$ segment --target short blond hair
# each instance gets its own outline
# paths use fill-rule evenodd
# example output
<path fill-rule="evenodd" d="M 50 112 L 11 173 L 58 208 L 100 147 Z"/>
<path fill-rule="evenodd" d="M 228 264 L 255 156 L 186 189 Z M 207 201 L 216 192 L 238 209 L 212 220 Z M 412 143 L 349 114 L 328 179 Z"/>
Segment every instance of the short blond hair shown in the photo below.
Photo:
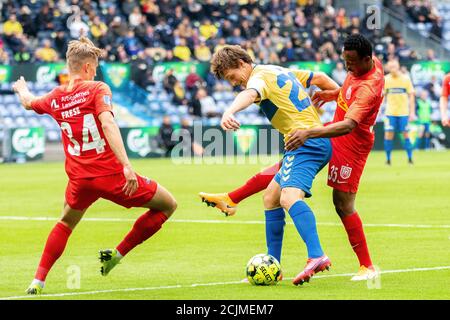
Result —
<path fill-rule="evenodd" d="M 238 45 L 226 45 L 217 51 L 213 56 L 211 62 L 211 70 L 216 77 L 220 79 L 223 79 L 225 71 L 231 69 L 235 69 L 239 68 L 240 59 L 241 60 L 246 63 L 250 64 L 253 62 L 251 56 L 243 48 Z"/>
<path fill-rule="evenodd" d="M 86 37 L 82 36 L 79 40 L 73 40 L 69 42 L 68 47 L 66 54 L 67 65 L 70 72 L 79 72 L 83 64 L 88 60 L 93 60 L 98 61 L 98 59 L 102 54 L 102 49 L 96 47 L 91 40 Z"/>

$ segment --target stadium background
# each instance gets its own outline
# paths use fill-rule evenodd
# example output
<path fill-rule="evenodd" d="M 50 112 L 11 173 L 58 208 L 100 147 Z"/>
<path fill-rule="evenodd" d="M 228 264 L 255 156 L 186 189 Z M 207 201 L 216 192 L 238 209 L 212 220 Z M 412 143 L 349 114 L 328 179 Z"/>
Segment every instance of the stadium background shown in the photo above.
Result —
<path fill-rule="evenodd" d="M 43 157 L 44 161 L 22 164 L 8 163 L 0 166 L 0 299 L 244 299 L 248 300 L 275 299 L 449 299 L 450 263 L 448 253 L 449 206 L 448 185 L 450 178 L 448 152 L 416 152 L 414 166 L 409 166 L 400 151 L 394 152 L 393 167 L 385 166 L 383 152 L 370 153 L 356 204 L 364 220 L 367 238 L 374 260 L 383 272 L 382 283 L 368 284 L 348 281 L 357 268 L 356 260 L 331 201 L 331 189 L 326 186 L 327 171 L 320 172 L 314 186 L 314 196 L 308 201 L 314 209 L 322 242 L 334 264 L 329 274 L 316 276 L 309 285 L 294 287 L 289 280 L 303 264 L 304 251 L 291 221 L 287 222 L 282 266 L 286 279 L 274 287 L 262 288 L 240 283 L 248 258 L 265 250 L 265 237 L 260 194 L 240 204 L 236 217 L 224 218 L 198 200 L 197 191 L 222 192 L 233 189 L 263 167 L 262 162 L 231 164 L 198 165 L 193 161 L 180 166 L 168 159 L 133 159 L 133 168 L 165 185 L 177 198 L 179 208 L 161 232 L 148 242 L 140 246 L 107 278 L 100 277 L 97 250 L 114 245 L 129 229 L 143 209 L 125 209 L 106 201 L 94 203 L 70 240 L 66 251 L 49 276 L 44 295 L 40 297 L 23 296 L 35 269 L 48 233 L 59 217 L 67 179 L 62 161 L 63 155 L 58 125 L 51 118 L 24 111 L 11 91 L 11 83 L 21 75 L 25 76 L 33 93 L 41 95 L 68 79 L 63 61 L 67 41 L 85 34 L 106 50 L 97 75 L 112 87 L 115 113 L 131 157 L 162 156 L 150 148 L 165 114 L 177 128 L 185 118 L 191 124 L 217 127 L 221 113 L 236 94 L 226 83 L 214 79 L 208 71 L 208 62 L 212 53 L 224 43 L 242 44 L 254 56 L 257 63 L 271 63 L 323 70 L 340 82 L 345 76 L 338 55 L 345 35 L 358 31 L 369 37 L 375 45 L 376 54 L 385 62 L 396 56 L 410 74 L 418 91 L 424 88 L 429 91 L 433 108 L 433 120 L 439 122 L 438 99 L 443 75 L 450 71 L 450 4 L 442 1 L 139 1 L 75 1 L 0 1 L 0 152 L 3 159 L 19 163 Z M 253 105 L 248 111 L 239 115 L 239 120 L 248 126 L 240 144 L 247 153 L 256 129 L 269 124 Z M 367 10 L 372 3 L 379 7 L 380 29 L 367 30 Z M 382 112 L 376 128 L 378 148 L 382 142 Z M 326 105 L 322 117 L 325 122 L 332 117 L 334 105 Z M 80 270 L 80 284 L 71 282 L 73 270 Z M 133 130 L 135 151 L 130 149 L 128 133 Z M 279 161 L 279 154 L 267 158 L 266 166 Z M 166 76 L 172 67 L 175 78 Z M 195 73 L 189 77 L 191 66 L 195 66 Z"/>
<path fill-rule="evenodd" d="M 232 100 L 236 93 L 227 83 L 215 79 L 209 71 L 209 60 L 213 52 L 225 44 L 239 44 L 247 50 L 257 63 L 281 64 L 292 68 L 305 68 L 324 71 L 341 84 L 346 75 L 339 55 L 345 35 L 360 31 L 373 41 L 376 55 L 385 62 L 394 58 L 399 59 L 405 72 L 409 73 L 419 96 L 421 90 L 427 90 L 432 104 L 435 136 L 440 148 L 447 144 L 448 130 L 440 128 L 439 98 L 443 76 L 449 71 L 450 4 L 438 1 L 279 1 L 137 1 L 133 0 L 63 1 L 1 1 L 0 56 L 0 135 L 2 160 L 7 161 L 20 161 L 36 159 L 62 159 L 63 155 L 59 143 L 61 134 L 58 125 L 48 116 L 40 116 L 23 110 L 11 90 L 12 81 L 24 75 L 35 95 L 42 95 L 67 79 L 64 60 L 67 42 L 82 35 L 89 36 L 96 44 L 104 49 L 104 58 L 98 72 L 98 79 L 107 82 L 113 89 L 113 100 L 117 121 L 126 136 L 133 127 L 136 140 L 128 149 L 135 149 L 139 146 L 147 151 L 129 152 L 132 157 L 151 157 L 164 155 L 156 136 L 164 116 L 168 116 L 176 129 L 183 121 L 188 125 L 218 126 L 221 114 Z M 255 105 L 238 115 L 238 120 L 255 128 L 268 128 L 269 123 Z M 244 139 L 244 148 L 237 147 L 237 153 L 250 153 L 248 145 L 257 140 L 252 132 L 237 141 Z M 331 103 L 323 107 L 322 121 L 326 122 L 332 119 L 335 106 Z M 411 123 L 412 141 L 419 144 L 420 125 Z M 382 134 L 383 107 L 378 118 L 376 133 L 378 137 Z M 378 138 L 374 149 L 382 150 L 382 139 Z M 375 16 L 377 25 L 370 27 L 370 23 Z M 13 128 L 34 128 L 16 132 Z M 374 14 L 373 4 L 379 9 Z M 125 143 L 132 141 L 124 136 Z M 396 147 L 401 147 L 398 139 Z"/>

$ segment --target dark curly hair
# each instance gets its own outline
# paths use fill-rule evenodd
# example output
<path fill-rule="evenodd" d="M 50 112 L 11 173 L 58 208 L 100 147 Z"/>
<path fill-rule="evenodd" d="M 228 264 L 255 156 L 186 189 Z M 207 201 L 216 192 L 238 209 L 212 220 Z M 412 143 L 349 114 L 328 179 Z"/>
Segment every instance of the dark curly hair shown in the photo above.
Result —
<path fill-rule="evenodd" d="M 368 57 L 366 56 L 372 57 L 373 50 L 372 45 L 369 40 L 362 35 L 360 34 L 352 34 L 347 37 L 344 42 L 344 50 L 353 50 L 357 52 L 359 57 L 361 58 Z"/>

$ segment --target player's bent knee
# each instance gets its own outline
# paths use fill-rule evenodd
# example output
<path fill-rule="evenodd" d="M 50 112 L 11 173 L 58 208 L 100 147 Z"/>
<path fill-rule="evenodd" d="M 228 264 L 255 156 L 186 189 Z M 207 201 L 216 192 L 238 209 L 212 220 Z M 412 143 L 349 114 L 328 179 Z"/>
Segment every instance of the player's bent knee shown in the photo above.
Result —
<path fill-rule="evenodd" d="M 277 208 L 281 206 L 280 204 L 279 197 L 274 194 L 270 193 L 264 193 L 263 198 L 264 209 L 270 209 Z"/>

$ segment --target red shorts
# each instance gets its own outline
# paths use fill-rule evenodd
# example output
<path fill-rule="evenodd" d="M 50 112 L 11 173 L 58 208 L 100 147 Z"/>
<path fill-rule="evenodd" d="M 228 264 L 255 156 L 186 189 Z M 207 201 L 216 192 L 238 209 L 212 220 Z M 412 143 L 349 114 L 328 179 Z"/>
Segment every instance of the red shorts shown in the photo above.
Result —
<path fill-rule="evenodd" d="M 92 178 L 75 179 L 69 180 L 65 194 L 66 201 L 70 207 L 76 210 L 83 210 L 87 208 L 93 203 L 100 198 L 104 198 L 127 208 L 136 207 L 141 207 L 152 199 L 157 189 L 157 183 L 145 177 L 137 175 L 138 182 L 139 186 L 135 193 L 130 196 L 126 196 L 122 189 L 126 182 L 123 172 L 111 175 Z"/>
<path fill-rule="evenodd" d="M 328 185 L 333 188 L 344 192 L 357 193 L 359 183 L 369 152 L 365 153 L 357 153 L 346 151 L 344 152 L 333 148 L 332 154 L 328 168 Z"/>

